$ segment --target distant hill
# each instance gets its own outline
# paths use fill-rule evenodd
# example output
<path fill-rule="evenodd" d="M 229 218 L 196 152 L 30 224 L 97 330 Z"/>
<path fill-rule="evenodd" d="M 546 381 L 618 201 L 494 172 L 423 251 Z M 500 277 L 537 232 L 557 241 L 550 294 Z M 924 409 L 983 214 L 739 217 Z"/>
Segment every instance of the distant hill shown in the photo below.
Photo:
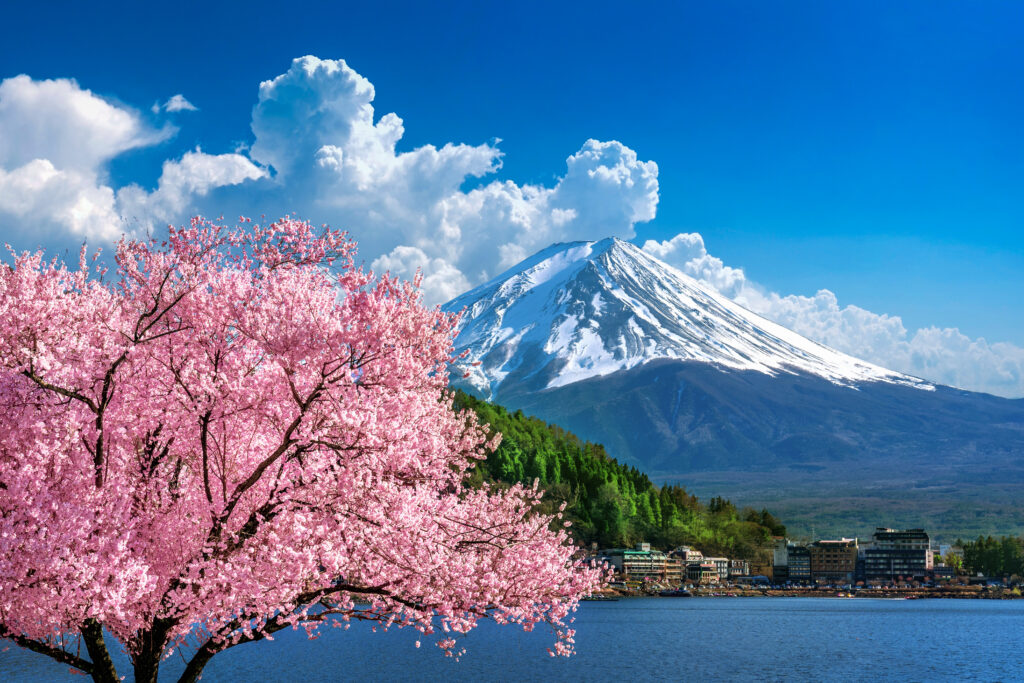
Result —
<path fill-rule="evenodd" d="M 456 406 L 474 410 L 481 420 L 503 435 L 500 446 L 474 469 L 470 482 L 531 483 L 537 478 L 545 492 L 545 507 L 548 512 L 556 511 L 563 501 L 567 504 L 565 512 L 575 539 L 585 547 L 595 542 L 601 548 L 631 546 L 640 541 L 647 541 L 656 547 L 667 548 L 685 544 L 695 545 L 705 552 L 737 558 L 756 559 L 768 545 L 772 535 L 785 535 L 785 527 L 767 510 L 740 509 L 722 497 L 713 497 L 706 505 L 679 486 L 655 486 L 644 473 L 609 456 L 602 445 L 583 441 L 560 427 L 458 392 Z"/>
<path fill-rule="evenodd" d="M 466 310 L 456 343 L 475 362 L 461 387 L 514 409 L 520 408 L 606 446 L 623 462 L 647 472 L 657 482 L 686 482 L 687 490 L 702 495 L 725 495 L 778 511 L 797 533 L 869 534 L 875 525 L 920 526 L 952 534 L 1022 533 L 1024 525 L 1024 402 L 938 386 L 864 362 L 809 340 L 751 312 L 627 242 L 611 240 L 554 245 L 446 305 L 447 310 Z"/>

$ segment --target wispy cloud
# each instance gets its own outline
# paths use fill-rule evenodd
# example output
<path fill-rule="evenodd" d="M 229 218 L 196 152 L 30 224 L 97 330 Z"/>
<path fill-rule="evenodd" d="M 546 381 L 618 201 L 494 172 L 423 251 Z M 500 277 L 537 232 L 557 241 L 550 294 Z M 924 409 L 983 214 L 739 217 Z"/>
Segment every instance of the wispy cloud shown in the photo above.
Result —
<path fill-rule="evenodd" d="M 162 110 L 168 112 L 191 111 L 198 111 L 199 109 L 181 94 L 175 94 L 162 104 L 158 102 L 154 103 L 151 109 L 154 113 L 158 113 Z"/>

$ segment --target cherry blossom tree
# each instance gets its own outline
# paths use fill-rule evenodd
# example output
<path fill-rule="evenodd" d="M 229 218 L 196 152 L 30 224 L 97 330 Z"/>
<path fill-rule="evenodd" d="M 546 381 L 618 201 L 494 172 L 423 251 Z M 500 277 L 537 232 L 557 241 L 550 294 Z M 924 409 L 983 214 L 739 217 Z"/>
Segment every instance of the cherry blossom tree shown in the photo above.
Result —
<path fill-rule="evenodd" d="M 455 411 L 445 385 L 457 317 L 421 305 L 416 284 L 366 273 L 354 265 L 355 244 L 340 232 L 287 218 L 263 227 L 245 219 L 231 229 L 196 218 L 188 228 L 170 229 L 166 241 L 121 241 L 116 250 L 116 273 L 107 273 L 83 247 L 77 270 L 37 253 L 12 254 L 14 265 L 0 265 L 0 636 L 104 681 L 119 680 L 103 635 L 126 649 L 137 681 L 155 681 L 161 661 L 179 650 L 188 662 L 180 681 L 196 680 L 209 659 L 229 647 L 263 639 L 284 628 L 316 629 L 357 619 L 420 630 L 451 656 L 461 635 L 485 617 L 530 629 L 545 622 L 556 633 L 551 654 L 570 655 L 574 637 L 567 618 L 579 597 L 598 586 L 604 574 L 576 560 L 567 534 L 535 510 L 540 495 L 532 488 L 470 490 L 462 484 L 468 469 L 498 442 L 471 414 Z"/>

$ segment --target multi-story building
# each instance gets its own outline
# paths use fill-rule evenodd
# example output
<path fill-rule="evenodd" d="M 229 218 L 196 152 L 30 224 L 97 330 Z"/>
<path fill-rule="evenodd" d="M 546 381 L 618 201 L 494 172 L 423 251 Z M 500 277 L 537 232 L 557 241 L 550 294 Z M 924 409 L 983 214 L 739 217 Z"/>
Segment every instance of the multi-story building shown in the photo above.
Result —
<path fill-rule="evenodd" d="M 670 556 L 681 558 L 684 564 L 689 564 L 695 562 L 702 562 L 704 558 L 702 552 L 689 546 L 680 546 L 671 551 Z"/>
<path fill-rule="evenodd" d="M 750 572 L 750 566 L 748 560 L 734 559 L 729 561 L 729 579 L 732 580 L 739 577 L 749 576 Z"/>
<path fill-rule="evenodd" d="M 686 576 L 685 569 L 686 565 L 681 559 L 669 556 L 665 562 L 664 581 L 670 584 L 677 585 L 682 584 Z"/>
<path fill-rule="evenodd" d="M 610 549 L 601 551 L 596 559 L 607 562 L 623 580 L 639 580 L 648 579 L 666 582 L 681 582 L 683 574 L 683 563 L 675 558 L 670 559 L 664 552 L 657 550 L 652 550 L 649 543 L 640 543 L 633 549 Z"/>
<path fill-rule="evenodd" d="M 787 538 L 782 537 L 775 537 L 772 552 L 772 572 L 773 582 L 781 584 L 789 581 L 788 560 L 788 549 L 790 545 Z"/>
<path fill-rule="evenodd" d="M 810 553 L 808 548 L 804 546 L 799 546 L 790 544 L 787 549 L 787 580 L 793 583 L 808 583 L 811 579 L 811 568 Z M 775 580 L 777 583 L 781 581 L 777 576 Z"/>
<path fill-rule="evenodd" d="M 863 551 L 864 575 L 867 580 L 895 581 L 901 578 L 908 579 L 922 579 L 933 569 L 934 559 L 928 534 L 922 529 L 897 530 L 886 528 L 877 528 L 874 534 L 871 545 Z"/>
<path fill-rule="evenodd" d="M 788 566 L 788 549 L 791 544 L 785 537 L 774 537 L 772 549 L 774 566 Z"/>
<path fill-rule="evenodd" d="M 719 583 L 719 574 L 717 565 L 710 562 L 694 562 L 686 565 L 686 575 L 688 580 L 699 585 L 715 584 Z"/>
<path fill-rule="evenodd" d="M 816 582 L 835 582 L 852 583 L 856 569 L 858 553 L 858 542 L 856 538 L 843 538 L 835 540 L 820 540 L 815 542 L 809 547 L 811 579 Z"/>
<path fill-rule="evenodd" d="M 729 578 L 730 570 L 730 559 L 723 557 L 705 557 L 703 561 L 705 563 L 715 564 L 718 573 L 719 579 L 723 581 L 727 580 Z"/>

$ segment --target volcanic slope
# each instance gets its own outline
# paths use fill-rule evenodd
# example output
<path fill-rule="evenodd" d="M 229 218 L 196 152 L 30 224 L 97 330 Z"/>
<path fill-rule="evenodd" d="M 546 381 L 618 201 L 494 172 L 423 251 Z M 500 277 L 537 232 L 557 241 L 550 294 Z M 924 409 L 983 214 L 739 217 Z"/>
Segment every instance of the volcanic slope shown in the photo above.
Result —
<path fill-rule="evenodd" d="M 833 515 L 837 531 L 850 524 L 927 524 L 963 531 L 1024 531 L 1024 511 L 1016 504 L 1024 490 L 1024 400 L 1011 400 L 939 386 L 868 363 L 812 341 L 755 314 L 627 242 L 613 239 L 552 245 L 485 284 L 447 303 L 444 309 L 464 312 L 456 345 L 469 353 L 458 386 L 508 407 L 539 416 L 607 447 L 615 457 L 644 469 L 659 481 L 682 481 L 696 494 L 725 494 L 756 504 L 769 504 L 796 524 L 817 518 L 819 531 L 832 528 L 824 513 Z"/>

